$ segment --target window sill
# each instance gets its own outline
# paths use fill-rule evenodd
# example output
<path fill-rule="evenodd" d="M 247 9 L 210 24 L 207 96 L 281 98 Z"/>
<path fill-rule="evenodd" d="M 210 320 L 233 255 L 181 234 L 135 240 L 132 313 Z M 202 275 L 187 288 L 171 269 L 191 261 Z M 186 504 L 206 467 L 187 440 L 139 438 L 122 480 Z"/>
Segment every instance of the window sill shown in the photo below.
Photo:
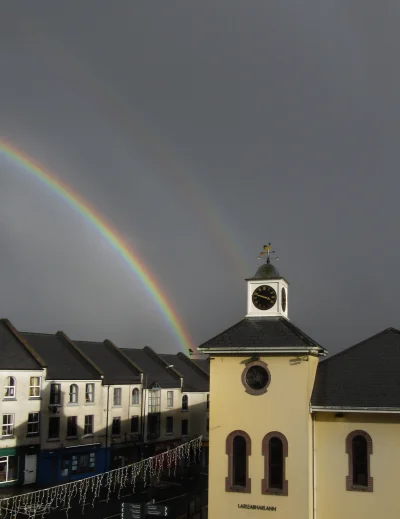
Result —
<path fill-rule="evenodd" d="M 348 491 L 363 492 L 373 492 L 373 489 L 367 486 L 361 485 L 352 485 L 349 489 L 348 487 Z"/>
<path fill-rule="evenodd" d="M 66 440 L 77 440 L 78 438 L 78 436 L 76 435 L 72 436 L 68 436 L 67 435 Z"/>
<path fill-rule="evenodd" d="M 40 396 L 30 396 L 29 395 L 28 400 L 42 400 L 42 397 Z"/>
<path fill-rule="evenodd" d="M 61 408 L 62 406 L 62 404 L 58 403 L 49 403 L 49 407 L 54 407 Z"/>
<path fill-rule="evenodd" d="M 122 404 L 113 404 L 113 406 L 111 407 L 116 408 L 122 408 Z"/>
<path fill-rule="evenodd" d="M 28 433 L 26 437 L 28 438 L 32 438 L 37 437 L 39 436 L 39 432 L 34 432 L 36 433 Z"/>
<path fill-rule="evenodd" d="M 45 441 L 50 442 L 60 442 L 60 437 L 56 437 L 58 438 L 49 438 Z"/>
<path fill-rule="evenodd" d="M 3 399 L 3 403 L 5 401 L 15 401 L 18 399 L 15 397 L 4 397 Z"/>
<path fill-rule="evenodd" d="M 181 412 L 189 412 L 189 409 L 181 409 Z"/>
<path fill-rule="evenodd" d="M 165 435 L 168 436 L 173 436 L 174 434 L 173 430 L 172 432 L 166 432 Z"/>
<path fill-rule="evenodd" d="M 121 438 L 121 434 L 112 434 L 111 437 L 116 439 Z"/>
<path fill-rule="evenodd" d="M 243 493 L 251 493 L 251 490 L 245 487 L 232 485 L 228 488 L 226 488 L 226 492 Z"/>
<path fill-rule="evenodd" d="M 95 405 L 95 402 L 85 402 L 85 405 L 89 406 L 94 405 Z"/>
<path fill-rule="evenodd" d="M 132 407 L 139 407 L 140 405 L 140 403 L 135 404 L 137 403 L 129 405 Z"/>
<path fill-rule="evenodd" d="M 94 434 L 92 433 L 87 433 L 89 434 L 85 434 L 81 437 L 84 439 L 87 438 L 93 438 L 94 436 Z"/>
<path fill-rule="evenodd" d="M 2 435 L 1 438 L 3 440 L 12 439 L 16 437 L 13 435 Z"/>
<path fill-rule="evenodd" d="M 79 403 L 78 402 L 74 403 L 76 402 L 68 402 L 67 406 L 72 406 L 70 407 L 79 406 Z"/>
<path fill-rule="evenodd" d="M 262 495 L 267 495 L 288 496 L 288 492 L 283 489 L 277 489 L 271 488 L 262 491 Z"/>

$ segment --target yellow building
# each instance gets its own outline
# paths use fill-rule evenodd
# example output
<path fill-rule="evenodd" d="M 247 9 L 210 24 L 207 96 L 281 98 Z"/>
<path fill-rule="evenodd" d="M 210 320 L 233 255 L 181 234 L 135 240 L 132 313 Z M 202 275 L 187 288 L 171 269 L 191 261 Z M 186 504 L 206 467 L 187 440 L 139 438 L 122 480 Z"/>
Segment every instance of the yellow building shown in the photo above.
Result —
<path fill-rule="evenodd" d="M 266 263 L 261 266 L 254 277 L 247 280 L 247 316 L 241 321 L 200 346 L 199 350 L 210 356 L 210 396 L 209 519 L 263 517 L 267 514 L 286 519 L 342 519 L 371 518 L 380 515 L 386 519 L 399 519 L 400 503 L 397 498 L 398 477 L 397 472 L 400 462 L 400 331 L 389 329 L 324 361 L 327 351 L 294 325 L 288 318 L 289 295 L 287 282 L 270 261 L 270 249 L 268 245 Z"/>

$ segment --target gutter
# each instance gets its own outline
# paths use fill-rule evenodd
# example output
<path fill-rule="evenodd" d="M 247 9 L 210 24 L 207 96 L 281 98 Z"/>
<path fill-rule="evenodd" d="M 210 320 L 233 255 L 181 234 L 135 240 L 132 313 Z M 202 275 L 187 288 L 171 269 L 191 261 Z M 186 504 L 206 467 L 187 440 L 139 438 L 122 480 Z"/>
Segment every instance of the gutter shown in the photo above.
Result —
<path fill-rule="evenodd" d="M 356 407 L 356 408 L 336 406 L 328 407 L 330 406 L 313 406 L 309 408 L 311 413 L 319 412 L 340 413 L 363 413 L 386 414 L 400 414 L 400 407 Z"/>
<path fill-rule="evenodd" d="M 296 355 L 300 353 L 322 356 L 326 356 L 327 352 L 323 351 L 321 347 L 313 347 L 309 348 L 299 347 L 298 348 L 292 347 L 269 348 L 267 347 L 247 347 L 243 347 L 231 348 L 203 348 L 199 347 L 198 350 L 204 352 L 208 354 L 227 354 L 234 353 L 234 354 L 243 353 L 245 356 L 249 353 L 255 353 L 257 352 L 269 354 L 292 354 Z"/>
<path fill-rule="evenodd" d="M 316 418 L 315 414 L 312 414 L 312 441 L 313 471 L 313 475 L 312 479 L 313 487 L 313 519 L 316 519 L 317 515 L 316 506 L 316 431 L 315 422 Z"/>

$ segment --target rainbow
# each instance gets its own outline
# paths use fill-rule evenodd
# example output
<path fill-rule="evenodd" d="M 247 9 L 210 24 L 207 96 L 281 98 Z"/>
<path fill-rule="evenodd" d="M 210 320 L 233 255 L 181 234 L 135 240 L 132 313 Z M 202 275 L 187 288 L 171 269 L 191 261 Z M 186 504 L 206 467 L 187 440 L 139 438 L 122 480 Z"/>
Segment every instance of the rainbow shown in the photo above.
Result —
<path fill-rule="evenodd" d="M 168 298 L 155 277 L 146 266 L 143 261 L 130 245 L 128 245 L 106 219 L 101 215 L 81 196 L 76 193 L 73 189 L 51 172 L 13 145 L 0 138 L 0 154 L 17 164 L 48 187 L 68 204 L 73 209 L 94 226 L 97 230 L 123 259 L 134 273 L 138 277 L 161 311 L 184 352 L 188 354 L 190 349 L 194 349 L 192 341 L 179 316 L 173 304 Z"/>

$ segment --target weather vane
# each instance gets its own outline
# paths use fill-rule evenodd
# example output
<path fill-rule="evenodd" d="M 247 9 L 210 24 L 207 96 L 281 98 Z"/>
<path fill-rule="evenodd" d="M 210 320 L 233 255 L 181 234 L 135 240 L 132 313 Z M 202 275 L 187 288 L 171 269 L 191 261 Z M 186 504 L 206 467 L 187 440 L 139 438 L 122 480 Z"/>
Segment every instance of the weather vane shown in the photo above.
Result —
<path fill-rule="evenodd" d="M 268 245 L 263 245 L 264 251 L 260 252 L 258 258 L 259 259 L 263 259 L 261 258 L 265 255 L 267 256 L 266 263 L 270 263 L 270 259 L 279 260 L 279 257 L 277 257 L 271 258 L 271 254 L 275 254 L 275 251 L 271 250 L 272 248 L 271 244 L 269 241 Z"/>

